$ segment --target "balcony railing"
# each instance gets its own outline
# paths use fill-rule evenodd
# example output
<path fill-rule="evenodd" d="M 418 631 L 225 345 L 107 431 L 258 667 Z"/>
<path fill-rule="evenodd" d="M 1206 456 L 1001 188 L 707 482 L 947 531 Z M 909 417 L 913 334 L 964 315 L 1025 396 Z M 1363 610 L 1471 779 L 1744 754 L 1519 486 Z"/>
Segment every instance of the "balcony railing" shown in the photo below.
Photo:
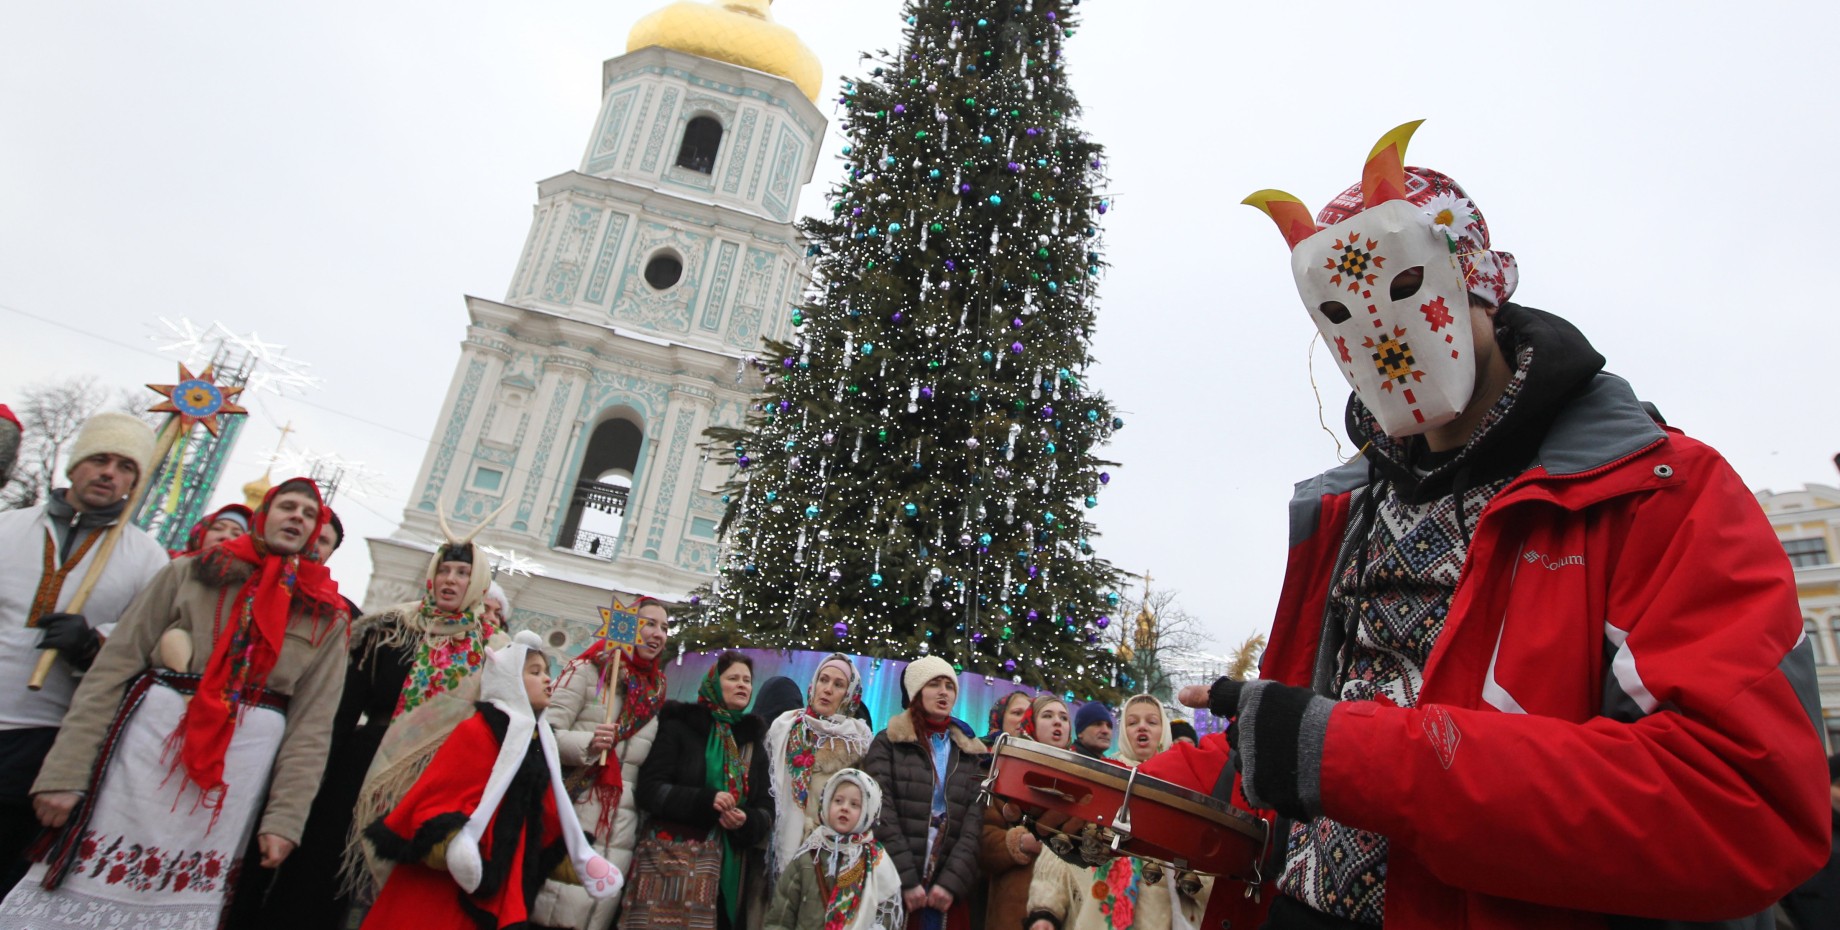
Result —
<path fill-rule="evenodd" d="M 623 516 L 627 505 L 630 489 L 627 487 L 594 481 L 579 481 L 576 487 L 573 498 L 573 503 L 576 507 L 590 509 Z"/>
<path fill-rule="evenodd" d="M 569 547 L 571 551 L 593 558 L 609 561 L 614 559 L 618 543 L 617 536 L 581 530 L 577 530 Z"/>

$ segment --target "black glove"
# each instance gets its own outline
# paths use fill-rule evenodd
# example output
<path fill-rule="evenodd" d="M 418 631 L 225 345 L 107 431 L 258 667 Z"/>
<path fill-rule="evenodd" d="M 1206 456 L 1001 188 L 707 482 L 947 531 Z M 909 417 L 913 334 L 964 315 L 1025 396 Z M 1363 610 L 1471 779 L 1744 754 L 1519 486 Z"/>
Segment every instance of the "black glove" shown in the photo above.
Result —
<path fill-rule="evenodd" d="M 101 638 L 82 614 L 54 613 L 41 616 L 38 626 L 43 632 L 39 645 L 40 649 L 56 650 L 66 661 L 79 670 L 87 670 L 93 662 L 100 648 Z"/>
<path fill-rule="evenodd" d="M 1265 680 L 1243 682 L 1222 678 L 1210 688 L 1209 710 L 1218 717 L 1236 718 L 1230 732 L 1235 761 L 1243 776 L 1241 784 L 1249 802 L 1293 819 L 1306 820 L 1320 814 L 1320 776 L 1324 736 L 1333 702 L 1308 690 Z"/>

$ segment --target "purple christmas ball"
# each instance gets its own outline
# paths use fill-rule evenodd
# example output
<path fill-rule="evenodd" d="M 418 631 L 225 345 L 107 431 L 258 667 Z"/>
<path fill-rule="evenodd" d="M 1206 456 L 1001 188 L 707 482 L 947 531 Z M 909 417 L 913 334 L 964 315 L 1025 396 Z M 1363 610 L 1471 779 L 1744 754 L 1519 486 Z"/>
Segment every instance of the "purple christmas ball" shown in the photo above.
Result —
<path fill-rule="evenodd" d="M 934 389 L 929 386 L 923 386 L 920 390 L 920 396 L 924 399 L 932 399 L 934 395 Z"/>
<path fill-rule="evenodd" d="M 1026 619 L 1031 622 L 1033 622 L 1039 619 L 1039 613 L 1035 610 L 1029 610 L 1026 615 Z"/>
<path fill-rule="evenodd" d="M 1012 328 L 1019 329 L 1024 325 L 1023 320 L 1018 317 L 1012 319 Z"/>
<path fill-rule="evenodd" d="M 790 369 L 796 365 L 796 359 L 789 357 L 782 358 L 783 367 Z"/>
<path fill-rule="evenodd" d="M 968 183 L 962 183 L 960 186 L 960 192 L 967 194 L 972 191 L 972 185 Z"/>
<path fill-rule="evenodd" d="M 1098 477 L 1101 484 L 1109 484 L 1111 477 L 1108 472 L 1101 472 Z"/>
<path fill-rule="evenodd" d="M 947 271 L 954 271 L 956 267 L 955 261 L 951 259 L 946 259 L 944 265 Z"/>
<path fill-rule="evenodd" d="M 1095 625 L 1100 629 L 1106 629 L 1112 620 L 1107 616 L 1101 616 L 1095 621 Z"/>
<path fill-rule="evenodd" d="M 736 460 L 737 465 L 742 468 L 746 468 L 752 461 L 750 457 L 746 455 L 739 455 Z"/>
<path fill-rule="evenodd" d="M 1021 354 L 1024 350 L 1024 346 L 1020 341 L 1012 343 L 1010 349 L 1013 354 Z"/>
<path fill-rule="evenodd" d="M 891 321 L 895 323 L 899 323 L 903 321 L 905 315 L 900 311 L 894 311 L 891 316 Z"/>
<path fill-rule="evenodd" d="M 1109 203 L 1106 201 L 1101 201 L 1097 208 L 1097 212 L 1102 215 L 1105 215 L 1109 210 Z"/>
<path fill-rule="evenodd" d="M 697 595 L 690 596 L 689 602 L 693 607 L 701 604 L 701 597 Z"/>
<path fill-rule="evenodd" d="M 1002 665 L 1006 672 L 1014 672 L 1018 666 L 1014 659 L 1006 659 Z"/>
<path fill-rule="evenodd" d="M 981 632 L 974 632 L 972 636 L 973 642 L 976 644 L 980 644 L 986 639 L 986 634 L 980 631 Z"/>
<path fill-rule="evenodd" d="M 1056 21 L 1057 17 L 1055 12 L 1051 11 L 1046 13 L 1046 19 L 1050 22 Z"/>
<path fill-rule="evenodd" d="M 905 106 L 901 104 L 897 104 L 893 109 L 894 114 L 905 114 Z"/>
<path fill-rule="evenodd" d="M 1041 412 L 1041 417 L 1045 420 L 1054 418 L 1054 409 L 1050 406 L 1044 405 Z"/>
<path fill-rule="evenodd" d="M 779 409 L 783 412 L 789 410 L 790 406 L 789 401 L 782 400 L 778 402 Z"/>
<path fill-rule="evenodd" d="M 849 627 L 847 623 L 839 621 L 833 627 L 833 632 L 836 637 L 841 638 L 845 637 L 849 631 Z"/>

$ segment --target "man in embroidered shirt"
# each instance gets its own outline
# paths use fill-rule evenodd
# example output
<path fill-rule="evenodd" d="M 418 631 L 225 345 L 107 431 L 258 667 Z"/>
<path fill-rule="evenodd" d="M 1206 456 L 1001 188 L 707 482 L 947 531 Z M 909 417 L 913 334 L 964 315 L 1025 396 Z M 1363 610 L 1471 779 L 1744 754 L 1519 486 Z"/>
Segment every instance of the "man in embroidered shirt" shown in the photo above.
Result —
<path fill-rule="evenodd" d="M 1286 578 L 1260 680 L 1184 689 L 1181 701 L 1237 720 L 1234 760 L 1245 799 L 1290 823 L 1269 927 L 1347 928 L 1383 925 L 1525 928 L 1602 922 L 1601 914 L 1693 922 L 1754 916 L 1819 867 L 1828 832 L 1812 668 L 1788 562 L 1750 492 L 1717 452 L 1654 420 L 1575 327 L 1556 316 L 1509 302 L 1519 275 L 1512 255 L 1492 250 L 1483 216 L 1450 177 L 1402 163 L 1412 123 L 1381 139 L 1362 178 L 1313 220 L 1295 197 L 1267 190 L 1248 199 L 1280 223 L 1305 304 L 1353 388 L 1345 424 L 1361 456 L 1297 487 Z"/>
<path fill-rule="evenodd" d="M 126 524 L 125 505 L 139 481 L 150 471 L 155 438 L 151 429 L 127 413 L 102 413 L 85 423 L 74 443 L 66 472 L 70 487 L 54 490 L 41 506 L 0 513 L 0 896 L 25 872 L 24 850 L 39 831 L 28 791 L 68 709 L 76 681 L 123 610 L 167 560 L 165 550 L 142 530 Z M 40 689 L 27 688 L 45 649 L 59 656 Z M 93 575 L 94 581 L 80 610 L 70 611 L 75 596 Z"/>

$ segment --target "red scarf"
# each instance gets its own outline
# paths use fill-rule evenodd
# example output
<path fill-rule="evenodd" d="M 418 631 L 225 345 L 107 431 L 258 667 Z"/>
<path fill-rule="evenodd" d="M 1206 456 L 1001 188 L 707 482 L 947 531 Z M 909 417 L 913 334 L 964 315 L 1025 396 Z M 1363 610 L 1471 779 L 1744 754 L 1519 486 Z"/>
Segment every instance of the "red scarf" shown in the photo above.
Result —
<path fill-rule="evenodd" d="M 665 700 L 666 684 L 664 672 L 657 657 L 647 660 L 639 657 L 636 650 L 621 659 L 621 705 L 616 721 L 616 734 L 613 745 L 617 747 L 653 719 Z M 600 810 L 594 833 L 597 839 L 605 839 L 609 834 L 624 786 L 621 761 L 610 747 L 606 764 L 590 763 L 595 769 L 592 789 Z M 603 678 L 612 658 L 606 640 L 593 644 L 569 664 L 574 671 L 591 670 Z"/>
<path fill-rule="evenodd" d="M 910 707 L 910 714 L 915 723 L 916 730 L 919 734 L 928 738 L 944 734 L 949 730 L 952 724 L 952 719 L 950 715 L 936 722 L 916 704 Z"/>
<path fill-rule="evenodd" d="M 249 693 L 264 686 L 279 657 L 291 613 L 297 605 L 314 620 L 314 643 L 318 642 L 320 620 L 349 620 L 335 582 L 323 564 L 301 557 L 310 552 L 328 514 L 322 503 L 317 521 L 300 553 L 284 556 L 269 551 L 262 542 L 269 508 L 285 482 L 270 489 L 254 519 L 252 532 L 216 547 L 222 555 L 255 566 L 235 595 L 231 621 L 217 636 L 197 690 L 174 737 L 182 743 L 176 764 L 183 764 L 189 779 L 200 788 L 205 804 L 214 808 L 222 804 L 224 757 L 235 731 L 237 708 Z M 316 486 L 312 496 L 320 501 Z"/>

